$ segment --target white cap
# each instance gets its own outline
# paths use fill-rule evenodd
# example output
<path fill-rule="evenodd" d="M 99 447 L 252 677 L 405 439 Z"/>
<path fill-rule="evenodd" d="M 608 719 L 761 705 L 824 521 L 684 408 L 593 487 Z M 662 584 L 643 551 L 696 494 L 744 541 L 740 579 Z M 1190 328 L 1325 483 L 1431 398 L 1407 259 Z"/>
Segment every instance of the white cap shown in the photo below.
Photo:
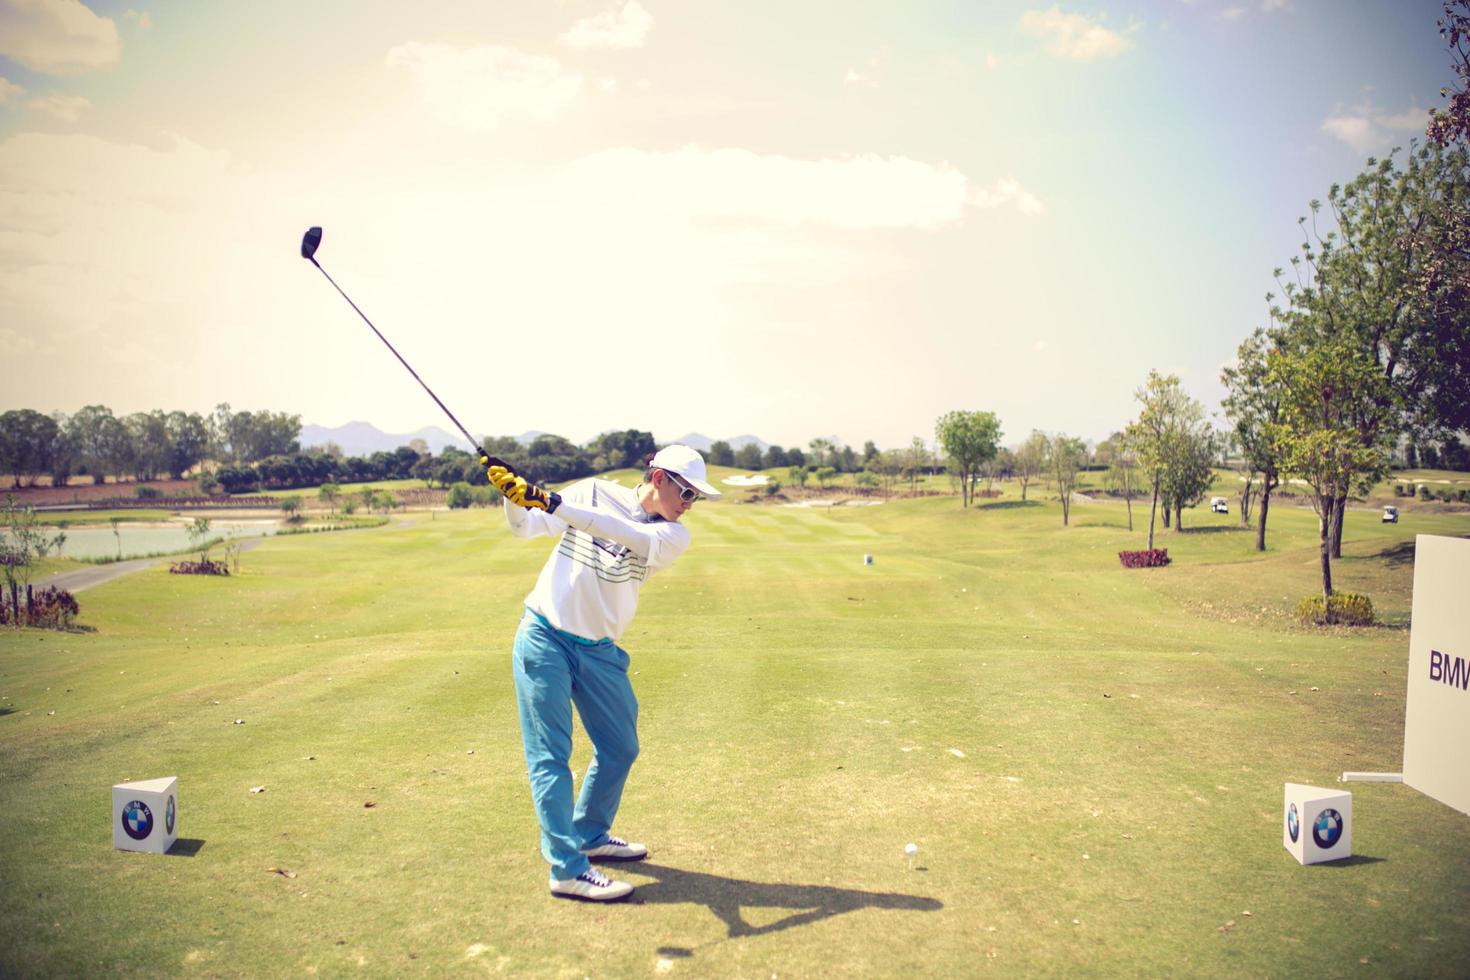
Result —
<path fill-rule="evenodd" d="M 722 494 L 708 482 L 705 462 L 698 452 L 687 446 L 675 444 L 665 447 L 657 452 L 649 464 L 651 468 L 663 469 L 678 476 L 705 496 L 711 498 L 718 498 Z"/>

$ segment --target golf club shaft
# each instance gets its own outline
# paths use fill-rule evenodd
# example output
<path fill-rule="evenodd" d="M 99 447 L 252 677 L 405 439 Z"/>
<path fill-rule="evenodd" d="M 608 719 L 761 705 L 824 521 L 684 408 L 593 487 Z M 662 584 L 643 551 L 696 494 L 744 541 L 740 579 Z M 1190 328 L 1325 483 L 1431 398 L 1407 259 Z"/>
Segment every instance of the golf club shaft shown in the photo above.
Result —
<path fill-rule="evenodd" d="M 478 442 L 467 430 L 384 336 L 371 321 L 332 278 L 313 256 L 308 255 L 308 259 L 327 279 L 409 372 L 444 412 L 480 455 L 485 453 Z"/>

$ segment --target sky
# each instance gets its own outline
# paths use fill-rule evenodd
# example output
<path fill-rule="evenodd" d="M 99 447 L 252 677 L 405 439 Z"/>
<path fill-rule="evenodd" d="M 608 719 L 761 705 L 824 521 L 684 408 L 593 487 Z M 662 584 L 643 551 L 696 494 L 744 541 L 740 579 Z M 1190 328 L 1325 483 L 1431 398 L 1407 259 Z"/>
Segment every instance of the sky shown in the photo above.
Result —
<path fill-rule="evenodd" d="M 151 409 L 285 411 L 325 427 L 363 419 L 390 433 L 451 424 L 298 249 L 307 226 L 325 228 L 317 259 L 474 435 L 551 431 L 581 443 L 608 429 L 643 428 L 663 441 L 691 432 L 801 446 L 818 436 L 904 447 L 949 410 L 995 411 L 1009 445 L 1037 429 L 1101 440 L 1136 416 L 1134 393 L 1152 369 L 1175 373 L 1210 412 L 1219 409 L 1221 369 L 1265 315 L 1273 271 L 1297 252 L 1307 204 L 1421 133 L 1451 74 L 1434 0 L 1108 0 L 1090 3 L 752 0 L 450 0 L 210 3 L 0 0 L 0 407 L 69 412 L 100 402 L 120 415 Z"/>

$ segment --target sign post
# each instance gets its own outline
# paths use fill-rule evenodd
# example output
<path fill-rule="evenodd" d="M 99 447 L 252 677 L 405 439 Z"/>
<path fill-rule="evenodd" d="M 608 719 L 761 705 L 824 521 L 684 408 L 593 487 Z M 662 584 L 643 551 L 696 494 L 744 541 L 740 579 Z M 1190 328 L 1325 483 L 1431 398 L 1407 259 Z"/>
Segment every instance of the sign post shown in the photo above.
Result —
<path fill-rule="evenodd" d="M 1418 534 L 1416 541 L 1404 745 L 1403 782 L 1465 814 L 1470 814 L 1470 710 L 1470 539 Z"/>

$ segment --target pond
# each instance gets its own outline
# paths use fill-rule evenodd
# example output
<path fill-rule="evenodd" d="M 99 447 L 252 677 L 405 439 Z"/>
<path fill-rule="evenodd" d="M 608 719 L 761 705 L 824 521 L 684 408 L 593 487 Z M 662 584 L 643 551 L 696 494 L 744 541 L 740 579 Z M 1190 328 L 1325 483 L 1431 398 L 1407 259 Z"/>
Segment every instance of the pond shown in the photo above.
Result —
<path fill-rule="evenodd" d="M 120 523 L 115 534 L 111 526 L 75 526 L 64 529 L 66 537 L 59 555 L 73 559 L 86 558 L 117 557 L 120 548 L 123 559 L 186 549 L 192 544 L 187 531 L 190 521 L 174 522 Z M 211 520 L 207 538 L 220 539 L 267 536 L 286 525 L 279 519 Z M 58 529 L 46 528 L 47 532 L 54 535 Z M 216 544 L 215 559 L 221 558 Z"/>

